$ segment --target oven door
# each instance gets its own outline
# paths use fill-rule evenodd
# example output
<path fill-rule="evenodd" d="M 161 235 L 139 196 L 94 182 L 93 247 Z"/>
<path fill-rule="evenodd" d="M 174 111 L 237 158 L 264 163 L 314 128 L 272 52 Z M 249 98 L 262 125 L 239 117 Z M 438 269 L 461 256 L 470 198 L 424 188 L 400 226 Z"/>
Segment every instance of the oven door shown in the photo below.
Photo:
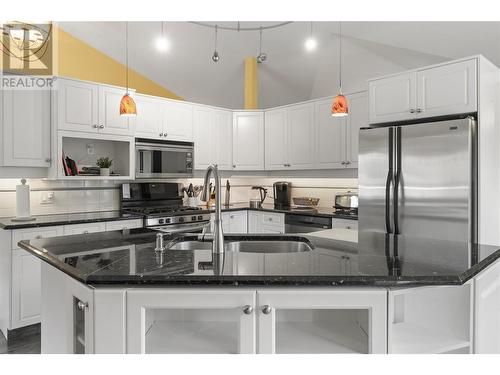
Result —
<path fill-rule="evenodd" d="M 136 178 L 169 178 L 192 177 L 193 167 L 193 144 L 188 142 L 172 142 L 166 143 L 136 142 Z"/>

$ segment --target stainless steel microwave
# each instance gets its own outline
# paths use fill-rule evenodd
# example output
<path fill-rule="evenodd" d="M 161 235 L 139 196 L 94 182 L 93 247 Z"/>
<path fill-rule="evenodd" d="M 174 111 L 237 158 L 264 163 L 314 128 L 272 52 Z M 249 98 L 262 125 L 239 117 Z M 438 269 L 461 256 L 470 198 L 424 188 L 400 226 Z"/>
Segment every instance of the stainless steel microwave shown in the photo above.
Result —
<path fill-rule="evenodd" d="M 148 139 L 136 138 L 135 148 L 136 154 L 136 171 L 135 175 L 136 179 L 155 178 L 169 178 L 192 177 L 193 169 L 193 165 L 194 143 L 190 142 L 170 141 L 152 140 Z"/>

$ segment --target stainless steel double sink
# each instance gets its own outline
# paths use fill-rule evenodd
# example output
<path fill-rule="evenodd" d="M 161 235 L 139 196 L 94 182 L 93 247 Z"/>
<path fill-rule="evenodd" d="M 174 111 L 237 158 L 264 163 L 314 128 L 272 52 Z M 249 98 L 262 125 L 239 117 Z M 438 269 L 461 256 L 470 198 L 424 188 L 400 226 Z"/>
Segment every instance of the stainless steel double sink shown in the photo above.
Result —
<path fill-rule="evenodd" d="M 284 239 L 280 236 L 278 240 L 268 236 L 260 238 L 246 239 L 240 240 L 226 239 L 225 244 L 225 250 L 228 252 L 264 253 L 299 253 L 313 250 L 314 246 L 306 237 L 295 237 L 288 239 Z M 205 242 L 190 240 L 181 241 L 170 247 L 170 250 L 210 250 L 212 246 L 210 242 Z"/>

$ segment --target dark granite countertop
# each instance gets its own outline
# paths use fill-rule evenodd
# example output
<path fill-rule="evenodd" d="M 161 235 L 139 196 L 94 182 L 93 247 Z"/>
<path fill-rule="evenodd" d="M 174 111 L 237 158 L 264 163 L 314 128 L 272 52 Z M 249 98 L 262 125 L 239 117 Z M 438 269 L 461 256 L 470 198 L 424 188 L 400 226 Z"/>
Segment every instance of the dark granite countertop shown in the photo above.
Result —
<path fill-rule="evenodd" d="M 217 285 L 306 286 L 310 285 L 341 286 L 363 285 L 368 286 L 449 285 L 464 283 L 500 257 L 499 247 L 457 242 L 386 235 L 382 233 L 360 233 L 360 244 L 327 239 L 308 235 L 302 238 L 313 245 L 312 251 L 285 253 L 275 253 L 265 252 L 269 245 L 264 242 L 259 245 L 262 252 L 233 251 L 230 244 L 224 256 L 213 260 L 209 243 L 196 242 L 193 249 L 181 249 L 185 242 L 176 250 L 167 250 L 161 258 L 154 252 L 156 232 L 144 228 L 127 231 L 120 231 L 21 241 L 20 246 L 41 259 L 81 282 L 94 285 L 101 284 L 192 285 Z M 234 235 L 225 237 L 228 243 L 243 239 L 266 240 L 292 239 L 298 235 Z M 399 249 L 395 255 L 393 248 Z"/>
<path fill-rule="evenodd" d="M 142 217 L 128 213 L 123 213 L 119 211 L 102 211 L 100 212 L 91 212 L 64 214 L 42 215 L 32 216 L 36 219 L 32 221 L 13 221 L 14 218 L 0 218 L 0 229 L 6 229 L 4 230 L 52 226 L 95 222 L 112 221 L 137 219 Z"/>
<path fill-rule="evenodd" d="M 358 219 L 358 215 L 351 215 L 343 213 L 335 212 L 335 209 L 332 207 L 317 207 L 311 210 L 298 209 L 293 207 L 289 208 L 275 208 L 273 204 L 263 204 L 262 208 L 259 209 L 255 208 L 250 208 L 248 203 L 237 203 L 229 205 L 229 207 L 222 205 L 222 211 L 231 211 L 248 210 L 257 211 L 274 212 L 290 214 L 298 214 L 312 216 L 329 217 L 334 218 L 354 220 Z"/>

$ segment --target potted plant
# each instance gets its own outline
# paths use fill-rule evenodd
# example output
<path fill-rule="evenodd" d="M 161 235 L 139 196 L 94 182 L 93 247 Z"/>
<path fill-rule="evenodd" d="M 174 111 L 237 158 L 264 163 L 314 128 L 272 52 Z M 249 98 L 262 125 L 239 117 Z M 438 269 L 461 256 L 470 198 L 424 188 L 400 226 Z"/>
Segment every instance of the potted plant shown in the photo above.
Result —
<path fill-rule="evenodd" d="M 103 176 L 109 176 L 110 174 L 110 167 L 112 166 L 113 160 L 112 160 L 107 157 L 102 157 L 97 160 L 96 164 L 100 169 L 100 175 Z"/>

